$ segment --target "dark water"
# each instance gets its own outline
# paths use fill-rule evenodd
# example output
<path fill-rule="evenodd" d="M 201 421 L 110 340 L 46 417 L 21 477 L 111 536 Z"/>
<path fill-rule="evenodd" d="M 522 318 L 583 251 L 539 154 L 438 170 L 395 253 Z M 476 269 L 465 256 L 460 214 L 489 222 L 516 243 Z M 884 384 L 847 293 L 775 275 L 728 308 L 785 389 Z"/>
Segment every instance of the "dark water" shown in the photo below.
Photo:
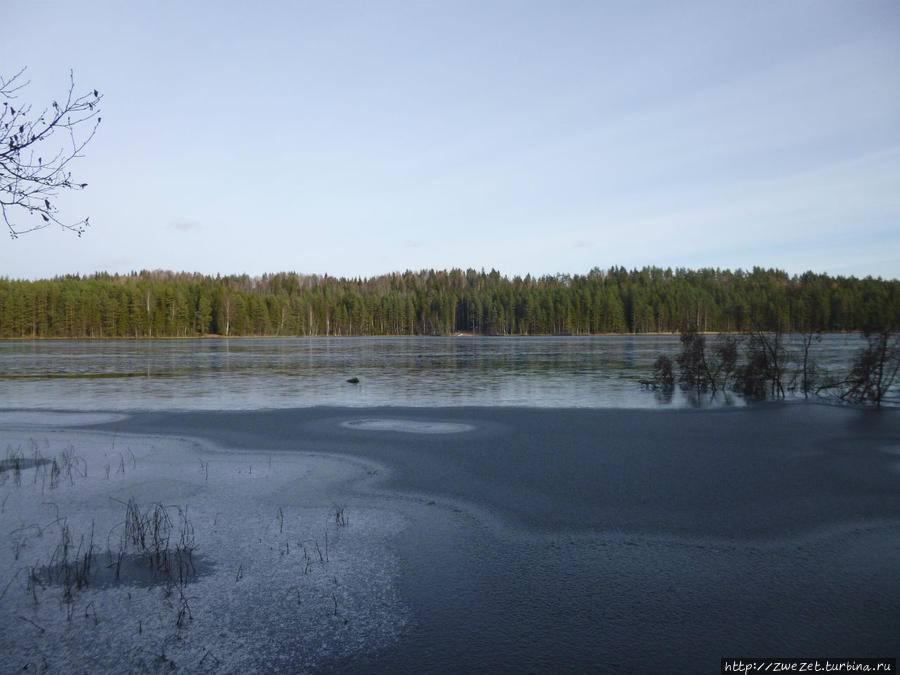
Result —
<path fill-rule="evenodd" d="M 293 408 L 320 405 L 349 406 L 506 406 L 647 408 L 659 405 L 652 392 L 641 391 L 640 381 L 651 376 L 654 359 L 663 352 L 674 356 L 679 348 L 678 336 L 600 336 L 594 337 L 454 338 L 360 338 L 49 341 L 0 341 L 0 407 L 124 410 Z M 863 340 L 855 335 L 827 335 L 813 348 L 820 368 L 833 372 L 845 371 Z M 670 405 L 683 406 L 688 403 L 678 394 Z M 360 378 L 357 385 L 346 383 L 350 377 Z"/>
<path fill-rule="evenodd" d="M 862 410 L 796 403 L 709 410 L 598 410 L 503 408 L 413 408 L 276 410 L 255 412 L 141 414 L 107 426 L 119 431 L 195 434 L 243 449 L 324 452 L 363 458 L 389 467 L 388 475 L 375 489 L 340 496 L 348 511 L 384 498 L 389 508 L 401 508 L 408 525 L 392 541 L 401 566 L 397 584 L 414 617 L 396 645 L 328 665 L 335 672 L 502 672 L 715 673 L 723 656 L 838 657 L 894 656 L 900 648 L 900 575 L 895 564 L 900 554 L 900 410 Z M 431 434 L 399 431 L 404 420 L 412 430 L 427 424 L 460 431 Z M 378 432 L 356 421 L 393 420 Z"/>

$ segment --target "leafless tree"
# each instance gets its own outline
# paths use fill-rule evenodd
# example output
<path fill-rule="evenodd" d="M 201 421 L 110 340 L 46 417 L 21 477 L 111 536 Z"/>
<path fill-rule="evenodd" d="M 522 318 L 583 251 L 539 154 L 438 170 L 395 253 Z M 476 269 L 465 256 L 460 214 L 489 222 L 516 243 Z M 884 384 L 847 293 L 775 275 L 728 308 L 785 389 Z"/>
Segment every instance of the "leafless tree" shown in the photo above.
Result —
<path fill-rule="evenodd" d="M 900 335 L 885 329 L 878 332 L 864 334 L 868 346 L 859 352 L 855 360 L 850 374 L 845 383 L 845 389 L 840 398 L 858 404 L 871 404 L 879 408 L 882 401 L 891 389 L 900 369 Z"/>
<path fill-rule="evenodd" d="M 60 101 L 55 100 L 35 115 L 30 104 L 19 102 L 19 96 L 30 83 L 24 76 L 24 68 L 7 79 L 0 75 L 0 198 L 0 212 L 12 237 L 54 224 L 81 235 L 89 224 L 88 218 L 72 223 L 61 220 L 53 201 L 61 191 L 83 189 L 87 184 L 73 179 L 70 165 L 92 139 L 100 123 L 99 106 L 102 97 L 96 89 L 81 95 L 75 95 L 74 76 L 70 70 L 70 84 L 65 98 Z"/>
<path fill-rule="evenodd" d="M 810 393 L 815 393 L 820 377 L 817 364 L 811 354 L 813 344 L 821 341 L 821 333 L 807 329 L 800 333 L 801 341 L 799 360 L 800 370 L 795 376 L 794 385 L 799 378 L 799 389 L 803 393 L 804 398 L 808 398 Z"/>
<path fill-rule="evenodd" d="M 687 325 L 682 329 L 680 339 L 683 351 L 675 358 L 680 370 L 679 379 L 683 391 L 693 391 L 696 396 L 707 391 L 714 382 L 711 377 L 707 356 L 705 336 L 697 331 L 693 325 Z"/>

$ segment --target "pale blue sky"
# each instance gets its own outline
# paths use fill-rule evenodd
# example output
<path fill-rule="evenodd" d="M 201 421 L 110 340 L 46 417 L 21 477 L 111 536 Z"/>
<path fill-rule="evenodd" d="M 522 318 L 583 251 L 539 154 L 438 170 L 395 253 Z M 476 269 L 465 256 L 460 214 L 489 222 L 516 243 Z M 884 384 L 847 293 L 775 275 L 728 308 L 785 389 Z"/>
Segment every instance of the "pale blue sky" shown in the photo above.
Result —
<path fill-rule="evenodd" d="M 595 266 L 778 267 L 789 271 L 900 277 L 900 7 L 896 0 L 651 2 L 85 2 L 19 2 L 4 9 L 0 67 L 7 76 L 25 64 L 32 84 L 24 95 L 38 105 L 60 95 L 72 67 L 81 89 L 98 88 L 103 95 L 103 124 L 74 173 L 90 187 L 59 202 L 73 221 L 88 214 L 93 225 L 82 238 L 51 229 L 0 242 L 0 275 L 17 278 L 161 268 L 212 273 L 301 272 L 357 277 L 420 268 L 496 268 L 505 274 L 585 273 Z"/>

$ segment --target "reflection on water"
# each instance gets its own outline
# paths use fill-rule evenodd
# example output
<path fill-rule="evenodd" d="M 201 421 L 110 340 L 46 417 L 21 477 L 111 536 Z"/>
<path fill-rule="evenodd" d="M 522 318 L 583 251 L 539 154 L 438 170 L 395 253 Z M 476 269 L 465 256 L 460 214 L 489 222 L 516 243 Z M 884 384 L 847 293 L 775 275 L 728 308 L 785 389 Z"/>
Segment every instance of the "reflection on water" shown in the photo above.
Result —
<path fill-rule="evenodd" d="M 655 407 L 663 404 L 684 406 L 692 404 L 677 390 L 669 403 L 656 392 L 641 390 L 640 381 L 651 376 L 654 361 L 661 352 L 675 356 L 679 349 L 679 336 L 599 336 L 565 337 L 483 338 L 479 337 L 245 339 L 56 341 L 0 341 L 0 407 L 71 409 L 243 409 L 327 405 L 350 406 L 446 406 Z M 820 367 L 834 371 L 844 370 L 862 341 L 853 335 L 828 335 L 816 347 Z M 347 384 L 348 377 L 359 377 L 360 384 Z"/>

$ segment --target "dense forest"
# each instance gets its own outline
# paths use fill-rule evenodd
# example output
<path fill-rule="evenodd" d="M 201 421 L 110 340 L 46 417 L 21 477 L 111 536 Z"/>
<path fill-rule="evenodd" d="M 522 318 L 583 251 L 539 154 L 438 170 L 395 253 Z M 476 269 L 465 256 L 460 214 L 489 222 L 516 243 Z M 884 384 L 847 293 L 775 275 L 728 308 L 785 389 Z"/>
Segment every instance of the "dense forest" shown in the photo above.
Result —
<path fill-rule="evenodd" d="M 689 325 L 701 331 L 737 331 L 760 330 L 807 331 L 896 330 L 900 319 L 900 280 L 827 276 L 810 272 L 796 277 L 774 269 L 737 270 L 644 268 L 630 271 L 620 267 L 577 275 L 506 277 L 497 272 L 466 270 L 403 272 L 363 279 L 282 273 L 261 276 L 211 276 L 163 271 L 145 271 L 122 275 L 67 276 L 37 281 L 0 279 L 0 337 L 187 337 L 204 335 L 331 336 L 370 335 L 425 335 L 464 332 L 487 335 L 516 335 L 675 332 Z"/>

